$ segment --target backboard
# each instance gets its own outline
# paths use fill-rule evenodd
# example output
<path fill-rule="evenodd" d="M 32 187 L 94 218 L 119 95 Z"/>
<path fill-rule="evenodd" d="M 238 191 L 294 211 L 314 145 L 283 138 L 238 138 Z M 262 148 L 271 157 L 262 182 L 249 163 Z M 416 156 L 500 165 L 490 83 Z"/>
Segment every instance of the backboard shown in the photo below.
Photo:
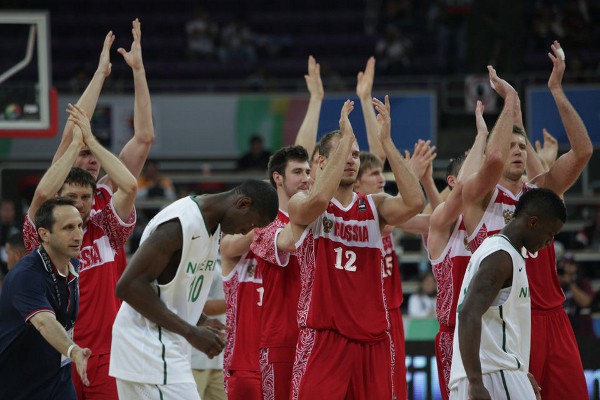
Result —
<path fill-rule="evenodd" d="M 0 77 L 0 137 L 44 137 L 56 134 L 56 104 L 57 97 L 51 86 L 51 80 L 49 13 L 44 11 L 10 11 L 0 13 Z"/>

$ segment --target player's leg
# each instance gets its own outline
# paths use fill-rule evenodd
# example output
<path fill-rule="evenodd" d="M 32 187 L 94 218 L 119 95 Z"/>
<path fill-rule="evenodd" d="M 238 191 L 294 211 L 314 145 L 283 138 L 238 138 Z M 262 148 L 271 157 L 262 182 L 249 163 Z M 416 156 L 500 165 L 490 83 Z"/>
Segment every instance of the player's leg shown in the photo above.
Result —
<path fill-rule="evenodd" d="M 452 328 L 440 327 L 440 330 L 435 338 L 435 349 L 439 383 L 442 400 L 448 400 L 450 392 L 448 386 L 452 361 L 453 341 L 454 334 Z"/>
<path fill-rule="evenodd" d="M 281 347 L 283 348 L 275 348 L 261 349 L 261 360 L 260 358 L 262 380 L 263 400 L 289 400 L 291 391 L 292 372 L 296 348 Z"/>
<path fill-rule="evenodd" d="M 226 400 L 227 398 L 224 389 L 224 385 L 223 370 L 210 370 L 208 384 L 205 391 L 205 397 L 201 396 L 201 399 L 212 400 Z"/>
<path fill-rule="evenodd" d="M 262 400 L 261 375 L 259 371 L 230 370 L 229 372 L 230 376 L 228 382 L 228 398 L 235 399 Z"/>
<path fill-rule="evenodd" d="M 201 399 L 204 399 L 205 396 L 204 396 L 207 385 L 208 385 L 209 375 L 210 370 L 202 370 L 192 369 L 192 373 L 195 381 L 196 382 L 197 390 Z"/>
<path fill-rule="evenodd" d="M 344 399 L 348 390 L 352 370 L 357 362 L 356 355 L 357 351 L 356 344 L 350 342 L 344 337 L 333 331 L 318 331 L 308 328 L 304 328 L 300 331 L 292 375 L 292 400 L 312 400 L 317 399 L 340 400 Z"/>
<path fill-rule="evenodd" d="M 589 397 L 582 364 L 578 347 L 574 333 L 571 324 L 567 315 L 562 308 L 558 312 L 550 314 L 547 318 L 548 326 L 547 336 L 548 346 L 544 378 L 544 382 L 539 384 L 542 388 L 542 397 L 546 400 L 570 399 L 571 400 L 587 400 Z"/>
<path fill-rule="evenodd" d="M 352 378 L 349 391 L 346 398 L 347 400 L 393 399 L 393 383 L 392 385 L 394 350 L 390 339 L 387 338 L 376 343 L 364 344 L 355 344 L 359 350 L 359 354 L 352 368 Z"/>
<path fill-rule="evenodd" d="M 407 391 L 406 372 L 406 365 L 405 360 L 406 356 L 405 347 L 405 340 L 403 322 L 400 308 L 389 310 L 390 328 L 390 333 L 392 337 L 392 341 L 394 348 L 394 368 L 393 383 L 395 396 L 399 400 L 406 400 L 408 395 Z"/>
<path fill-rule="evenodd" d="M 529 372 L 533 374 L 540 387 L 544 388 L 544 383 L 546 380 L 546 371 L 545 367 L 547 358 L 548 340 L 549 329 L 547 313 L 545 312 L 538 312 L 532 309 L 531 322 L 531 345 L 529 367 Z"/>

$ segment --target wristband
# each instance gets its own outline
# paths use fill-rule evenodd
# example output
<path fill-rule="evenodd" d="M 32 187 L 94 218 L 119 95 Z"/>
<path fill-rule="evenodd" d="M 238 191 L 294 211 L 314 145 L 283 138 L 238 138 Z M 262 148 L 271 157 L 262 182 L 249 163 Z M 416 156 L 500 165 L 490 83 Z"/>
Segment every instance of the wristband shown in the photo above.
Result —
<path fill-rule="evenodd" d="M 73 343 L 73 344 L 70 345 L 67 351 L 66 357 L 70 359 L 71 357 L 71 353 L 72 351 L 77 345 Z"/>

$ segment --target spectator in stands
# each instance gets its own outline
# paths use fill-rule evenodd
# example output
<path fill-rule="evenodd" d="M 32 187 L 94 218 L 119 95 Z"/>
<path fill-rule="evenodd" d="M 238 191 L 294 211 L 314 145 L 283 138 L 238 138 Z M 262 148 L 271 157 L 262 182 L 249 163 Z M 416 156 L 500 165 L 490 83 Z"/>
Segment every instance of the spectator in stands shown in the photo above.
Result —
<path fill-rule="evenodd" d="M 387 25 L 385 32 L 385 36 L 378 40 L 375 50 L 379 60 L 379 64 L 385 74 L 395 74 L 405 72 L 409 70 L 411 65 L 412 42 L 402 34 L 400 29 L 392 25 Z"/>
<path fill-rule="evenodd" d="M 20 230 L 10 235 L 7 239 L 5 244 L 5 248 L 7 255 L 7 268 L 9 271 L 15 266 L 17 262 L 27 254 L 24 243 L 23 234 Z"/>
<path fill-rule="evenodd" d="M 265 171 L 267 167 L 268 162 L 271 155 L 271 151 L 264 149 L 263 138 L 255 133 L 250 139 L 249 143 L 250 147 L 248 152 L 243 155 L 238 161 L 237 166 L 237 170 L 256 170 Z"/>
<path fill-rule="evenodd" d="M 418 292 L 410 295 L 408 303 L 408 316 L 416 318 L 436 318 L 436 311 L 435 307 L 436 303 L 436 283 L 433 275 L 431 271 L 426 271 L 421 277 Z"/>
<path fill-rule="evenodd" d="M 257 66 L 251 74 L 247 77 L 246 82 L 247 89 L 250 91 L 259 92 L 264 91 L 267 87 L 268 83 L 267 70 L 262 66 Z"/>
<path fill-rule="evenodd" d="M 188 56 L 193 59 L 197 58 L 204 59 L 210 59 L 216 57 L 216 44 L 218 37 L 219 28 L 217 24 L 209 19 L 208 13 L 202 7 L 197 7 L 195 13 L 195 18 L 187 22 L 185 30 L 186 30 L 188 51 Z"/>
<path fill-rule="evenodd" d="M 7 256 L 7 271 L 10 271 L 20 259 L 24 257 L 27 253 L 25 249 L 22 232 L 18 231 L 10 235 L 7 239 L 5 244 L 5 248 Z M 0 271 L 0 291 L 3 283 L 4 273 Z"/>
<path fill-rule="evenodd" d="M 595 211 L 593 222 L 589 225 L 585 227 L 576 235 L 574 247 L 578 249 L 583 249 L 583 248 L 596 250 L 600 250 L 600 205 L 597 205 Z"/>
<path fill-rule="evenodd" d="M 428 28 L 435 33 L 437 43 L 436 56 L 437 67 L 445 72 L 449 71 L 460 72 L 464 71 L 467 48 L 467 17 L 470 12 L 471 6 L 468 2 L 450 2 L 439 0 L 432 1 L 427 11 L 427 18 Z"/>
<path fill-rule="evenodd" d="M 578 270 L 578 265 L 572 253 L 567 252 L 558 263 L 557 271 L 565 297 L 565 301 L 563 307 L 568 315 L 576 337 L 589 336 L 594 337 L 593 326 L 591 316 L 591 307 L 595 293 L 588 279 L 580 274 Z"/>
<path fill-rule="evenodd" d="M 5 247 L 8 237 L 17 232 L 21 232 L 20 224 L 17 223 L 15 202 L 8 199 L 2 199 L 0 202 L 0 250 L 1 272 L 5 274 L 8 272 L 7 265 L 7 255 Z"/>
<path fill-rule="evenodd" d="M 138 179 L 138 189 L 137 198 L 142 199 L 159 198 L 171 201 L 173 201 L 177 198 L 173 183 L 170 179 L 159 172 L 157 160 L 147 160 L 140 176 Z"/>
<path fill-rule="evenodd" d="M 529 41 L 530 51 L 534 51 L 547 48 L 547 43 L 555 39 L 562 39 L 565 35 L 565 31 L 563 26 L 561 14 L 557 7 L 550 7 L 542 3 L 537 3 L 532 19 L 531 24 L 532 34 L 528 35 Z"/>
<path fill-rule="evenodd" d="M 243 18 L 240 17 L 223 28 L 220 40 L 220 47 L 218 51 L 219 59 L 223 62 L 235 61 L 236 62 L 246 62 L 253 63 L 256 59 L 256 52 L 255 35 L 247 25 Z"/>
<path fill-rule="evenodd" d="M 332 65 L 328 61 L 324 61 L 320 63 L 320 74 L 324 82 L 326 82 L 329 91 L 336 92 L 341 92 L 349 90 L 349 87 L 344 79 L 338 71 L 332 67 Z"/>
<path fill-rule="evenodd" d="M 69 81 L 69 86 L 72 93 L 76 93 L 78 94 L 83 92 L 87 86 L 90 79 L 89 73 L 84 65 L 80 65 L 74 73 L 72 77 Z"/>

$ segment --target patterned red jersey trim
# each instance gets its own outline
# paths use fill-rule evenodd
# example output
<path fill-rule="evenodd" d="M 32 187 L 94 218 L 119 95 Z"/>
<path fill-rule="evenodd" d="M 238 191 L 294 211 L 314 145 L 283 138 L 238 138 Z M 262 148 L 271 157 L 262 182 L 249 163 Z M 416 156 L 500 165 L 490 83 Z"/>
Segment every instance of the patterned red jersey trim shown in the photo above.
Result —
<path fill-rule="evenodd" d="M 299 332 L 297 317 L 297 311 L 301 285 L 300 268 L 296 256 L 278 250 L 276 244 L 277 236 L 289 221 L 288 216 L 280 210 L 276 219 L 266 227 L 255 231 L 255 238 L 250 248 L 255 254 L 263 279 L 264 293 L 260 344 L 260 348 L 289 347 L 295 348 Z"/>
<path fill-rule="evenodd" d="M 252 252 L 248 252 L 240 259 L 231 273 L 223 279 L 224 290 L 226 303 L 226 322 L 231 328 L 228 334 L 228 338 L 224 354 L 224 369 L 232 370 L 260 371 L 259 360 L 259 342 L 260 334 L 259 325 L 262 313 L 262 299 L 264 291 L 262 284 L 262 278 L 258 269 L 256 260 Z"/>
<path fill-rule="evenodd" d="M 403 300 L 403 294 L 401 276 L 399 268 L 399 262 L 393 242 L 393 236 L 391 233 L 382 237 L 384 252 L 384 261 L 382 270 L 383 282 L 383 286 L 388 310 L 392 310 L 401 307 Z"/>

